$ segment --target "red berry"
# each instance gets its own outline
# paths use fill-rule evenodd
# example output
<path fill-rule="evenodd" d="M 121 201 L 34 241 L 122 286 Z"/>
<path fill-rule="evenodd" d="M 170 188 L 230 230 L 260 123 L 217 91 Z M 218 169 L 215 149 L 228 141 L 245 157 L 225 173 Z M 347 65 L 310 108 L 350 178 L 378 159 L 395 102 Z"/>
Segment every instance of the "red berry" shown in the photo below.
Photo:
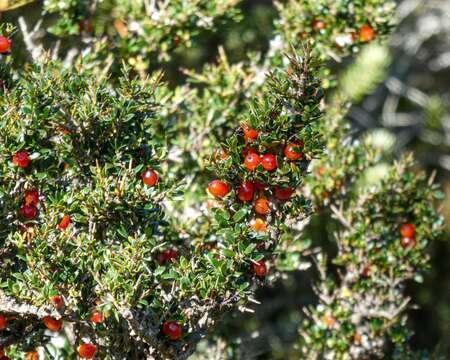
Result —
<path fill-rule="evenodd" d="M 372 40 L 375 36 L 375 32 L 371 26 L 366 24 L 361 27 L 359 32 L 359 36 L 362 42 L 368 42 Z"/>
<path fill-rule="evenodd" d="M 5 328 L 6 330 L 7 322 L 7 318 L 5 316 L 1 315 L 0 316 L 0 331 L 4 330 Z"/>
<path fill-rule="evenodd" d="M 237 195 L 240 200 L 244 202 L 246 202 L 252 200 L 254 192 L 254 184 L 249 181 L 245 181 L 237 190 Z"/>
<path fill-rule="evenodd" d="M 264 168 L 265 169 L 269 171 L 276 169 L 277 165 L 277 160 L 275 155 L 271 154 L 264 154 L 262 158 L 262 164 Z"/>
<path fill-rule="evenodd" d="M 266 275 L 267 271 L 267 270 L 264 259 L 260 261 L 252 264 L 253 268 L 253 270 L 258 277 L 263 277 Z"/>
<path fill-rule="evenodd" d="M 61 319 L 58 320 L 53 318 L 49 316 L 47 316 L 43 318 L 44 325 L 50 330 L 54 332 L 57 332 L 62 328 L 63 324 L 63 320 Z"/>
<path fill-rule="evenodd" d="M 63 216 L 63 217 L 58 225 L 58 226 L 60 230 L 64 230 L 69 226 L 71 222 L 71 218 L 69 214 L 68 216 L 67 214 Z"/>
<path fill-rule="evenodd" d="M 402 247 L 406 249 L 407 248 L 412 248 L 416 246 L 416 242 L 415 238 L 411 237 L 402 237 L 401 242 Z"/>
<path fill-rule="evenodd" d="M 163 333 L 171 338 L 171 340 L 176 340 L 180 338 L 182 334 L 182 329 L 180 325 L 176 322 L 173 321 L 169 322 L 165 322 L 163 325 Z"/>
<path fill-rule="evenodd" d="M 263 190 L 267 189 L 268 186 L 266 186 L 268 185 L 261 182 L 256 181 L 255 184 L 255 188 L 258 190 Z"/>
<path fill-rule="evenodd" d="M 258 232 L 263 232 L 267 231 L 267 226 L 262 219 L 258 218 L 255 218 L 251 220 L 249 224 L 252 229 Z"/>
<path fill-rule="evenodd" d="M 248 139 L 255 139 L 258 137 L 259 133 L 257 130 L 251 129 L 245 126 L 243 128 L 244 133 L 244 137 L 245 141 L 248 141 Z"/>
<path fill-rule="evenodd" d="M 78 353 L 81 358 L 90 359 L 94 358 L 97 349 L 96 345 L 89 343 L 80 344 L 77 350 Z"/>
<path fill-rule="evenodd" d="M 64 302 L 63 298 L 59 295 L 56 295 L 51 298 L 52 305 L 53 304 L 55 308 L 55 309 L 60 310 L 64 307 Z"/>
<path fill-rule="evenodd" d="M 405 223 L 407 224 L 403 224 L 400 229 L 400 234 L 401 232 L 402 237 L 414 237 L 415 233 L 415 227 L 414 225 L 410 223 Z"/>
<path fill-rule="evenodd" d="M 30 190 L 28 190 L 26 191 L 24 196 L 25 204 L 28 205 L 34 205 L 34 206 L 38 205 L 39 201 L 39 195 L 38 190 L 34 189 Z"/>
<path fill-rule="evenodd" d="M 252 147 L 247 145 L 247 147 L 246 145 L 242 151 L 242 153 L 244 157 L 251 153 L 256 153 L 256 152 Z"/>
<path fill-rule="evenodd" d="M 10 50 L 11 42 L 9 39 L 3 36 L 0 36 L 0 53 L 5 53 L 9 51 Z"/>
<path fill-rule="evenodd" d="M 97 324 L 102 323 L 104 319 L 103 318 L 103 314 L 100 312 L 96 310 L 93 310 L 91 314 L 90 321 L 93 323 Z"/>
<path fill-rule="evenodd" d="M 301 150 L 303 146 L 303 143 L 301 142 L 299 143 L 291 143 L 286 146 L 284 150 L 284 153 L 286 157 L 290 160 L 294 161 L 300 159 L 302 156 Z"/>
<path fill-rule="evenodd" d="M 324 21 L 318 20 L 314 20 L 312 24 L 313 29 L 314 31 L 318 31 L 322 30 L 326 28 L 326 23 Z"/>
<path fill-rule="evenodd" d="M 22 168 L 25 168 L 29 166 L 30 160 L 27 152 L 25 151 L 19 151 L 21 152 L 17 152 L 13 157 L 13 164 Z"/>
<path fill-rule="evenodd" d="M 79 26 L 79 30 L 81 34 L 83 32 L 92 33 L 94 29 L 92 24 L 89 20 L 85 19 L 81 21 L 80 20 Z"/>
<path fill-rule="evenodd" d="M 226 196 L 229 192 L 230 191 L 230 187 L 224 182 L 220 180 L 214 180 L 209 183 L 208 188 L 209 191 L 213 196 L 221 198 Z"/>
<path fill-rule="evenodd" d="M 269 207 L 269 202 L 267 199 L 263 198 L 258 198 L 260 199 L 257 199 L 254 206 L 255 212 L 257 212 L 259 214 L 264 215 L 268 214 L 270 210 Z"/>
<path fill-rule="evenodd" d="M 29 205 L 23 205 L 19 210 L 20 214 L 24 217 L 28 219 L 33 219 L 37 214 L 37 209 L 35 206 Z"/>
<path fill-rule="evenodd" d="M 145 185 L 152 187 L 156 185 L 158 181 L 158 175 L 155 171 L 151 169 L 146 169 L 141 175 L 142 181 L 143 181 Z"/>
<path fill-rule="evenodd" d="M 275 187 L 275 189 L 274 194 L 277 199 L 282 200 L 286 200 L 290 199 L 294 191 L 294 189 L 290 188 L 285 188 Z"/>
<path fill-rule="evenodd" d="M 158 254 L 158 262 L 160 265 L 164 265 L 165 264 L 173 259 L 176 259 L 178 252 L 177 254 L 177 250 L 173 249 L 168 249 Z"/>
<path fill-rule="evenodd" d="M 250 153 L 246 155 L 244 162 L 244 164 L 249 171 L 253 171 L 261 162 L 261 159 L 259 155 L 255 153 Z"/>

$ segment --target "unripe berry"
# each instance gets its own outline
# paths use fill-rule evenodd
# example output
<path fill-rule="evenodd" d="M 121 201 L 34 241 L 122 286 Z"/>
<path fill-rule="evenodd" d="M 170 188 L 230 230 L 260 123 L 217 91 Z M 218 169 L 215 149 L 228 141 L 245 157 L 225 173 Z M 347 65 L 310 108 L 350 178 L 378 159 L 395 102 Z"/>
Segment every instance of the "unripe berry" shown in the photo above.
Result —
<path fill-rule="evenodd" d="M 274 194 L 277 199 L 282 200 L 286 200 L 290 199 L 294 191 L 294 189 L 290 188 L 285 188 L 275 187 Z"/>
<path fill-rule="evenodd" d="M 78 353 L 81 358 L 90 359 L 94 358 L 97 348 L 94 344 L 89 343 L 80 344 L 77 350 Z"/>
<path fill-rule="evenodd" d="M 24 199 L 26 205 L 34 205 L 34 206 L 38 205 L 39 201 L 39 195 L 38 190 L 34 189 L 30 190 L 28 190 L 25 192 Z"/>
<path fill-rule="evenodd" d="M 362 42 L 368 42 L 372 40 L 375 36 L 375 32 L 371 26 L 366 24 L 361 27 L 359 32 L 359 36 Z"/>
<path fill-rule="evenodd" d="M 158 181 L 158 175 L 155 171 L 151 169 L 146 169 L 141 175 L 142 181 L 143 181 L 145 185 L 152 187 L 156 185 Z"/>
<path fill-rule="evenodd" d="M 30 162 L 29 156 L 27 152 L 25 151 L 21 151 L 19 152 L 18 152 L 14 155 L 12 160 L 14 165 L 18 166 L 22 168 L 26 168 L 29 166 Z"/>
<path fill-rule="evenodd" d="M 402 225 L 400 229 L 400 234 L 401 232 L 402 237 L 414 237 L 415 233 L 415 227 L 413 224 L 409 223 L 406 223 Z"/>
<path fill-rule="evenodd" d="M 261 198 L 257 199 L 254 205 L 255 212 L 256 212 L 259 214 L 264 215 L 268 214 L 270 210 L 269 205 L 269 201 L 265 198 Z"/>
<path fill-rule="evenodd" d="M 63 217 L 58 225 L 58 226 L 60 230 L 64 230 L 69 226 L 71 222 L 71 218 L 69 214 L 68 216 L 67 214 L 63 216 Z"/>
<path fill-rule="evenodd" d="M 51 298 L 51 301 L 56 310 L 61 310 L 64 306 L 64 302 L 63 298 L 59 295 L 56 295 Z"/>
<path fill-rule="evenodd" d="M 253 270 L 258 277 L 263 277 L 266 275 L 267 271 L 266 265 L 264 260 L 262 260 L 258 262 L 252 264 Z"/>
<path fill-rule="evenodd" d="M 253 218 L 249 223 L 250 227 L 255 231 L 259 232 L 263 232 L 267 231 L 267 226 L 262 219 L 258 218 Z"/>
<path fill-rule="evenodd" d="M 416 241 L 414 237 L 402 237 L 401 242 L 402 247 L 406 249 L 407 248 L 412 248 L 416 246 Z"/>
<path fill-rule="evenodd" d="M 211 194 L 212 195 L 216 197 L 221 198 L 225 197 L 229 192 L 230 191 L 230 187 L 224 182 L 220 180 L 214 180 L 210 182 L 208 186 L 208 190 Z"/>
<path fill-rule="evenodd" d="M 252 171 L 261 163 L 261 159 L 259 155 L 255 153 L 250 153 L 245 156 L 244 164 L 246 168 L 250 171 Z"/>
<path fill-rule="evenodd" d="M 19 209 L 20 215 L 28 219 L 33 219 L 37 214 L 37 209 L 35 206 L 29 205 L 24 205 Z"/>
<path fill-rule="evenodd" d="M 63 320 L 61 319 L 58 320 L 53 318 L 49 316 L 47 316 L 43 318 L 44 325 L 50 330 L 54 332 L 57 332 L 62 328 L 63 324 Z"/>
<path fill-rule="evenodd" d="M 5 330 L 7 325 L 7 318 L 5 316 L 1 315 L 0 316 L 0 331 Z"/>
<path fill-rule="evenodd" d="M 9 39 L 4 36 L 0 36 L 0 53 L 5 53 L 9 51 L 10 50 L 11 42 Z"/>
<path fill-rule="evenodd" d="M 180 325 L 176 322 L 174 321 L 170 321 L 172 322 L 165 322 L 163 325 L 163 333 L 168 336 L 171 340 L 175 340 L 179 339 L 182 335 L 182 329 Z"/>
<path fill-rule="evenodd" d="M 292 161 L 299 160 L 302 156 L 301 149 L 303 148 L 303 144 L 304 143 L 301 142 L 297 143 L 291 143 L 286 146 L 284 150 L 285 157 Z"/>
<path fill-rule="evenodd" d="M 264 154 L 262 158 L 262 164 L 264 168 L 265 169 L 269 171 L 276 169 L 277 165 L 277 160 L 275 155 L 271 154 Z"/>
<path fill-rule="evenodd" d="M 249 181 L 245 181 L 237 190 L 237 195 L 240 200 L 244 202 L 245 202 L 249 201 L 253 199 L 254 189 L 254 184 Z"/>

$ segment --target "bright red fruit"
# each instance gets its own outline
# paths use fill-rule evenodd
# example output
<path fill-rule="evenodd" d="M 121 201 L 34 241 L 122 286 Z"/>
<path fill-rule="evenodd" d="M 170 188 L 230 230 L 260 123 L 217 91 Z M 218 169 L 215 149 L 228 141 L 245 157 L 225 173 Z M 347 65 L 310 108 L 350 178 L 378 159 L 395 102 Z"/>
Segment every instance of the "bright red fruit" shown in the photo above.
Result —
<path fill-rule="evenodd" d="M 248 141 L 248 139 L 256 139 L 258 137 L 259 133 L 257 130 L 251 129 L 247 127 L 243 127 L 245 141 Z"/>
<path fill-rule="evenodd" d="M 5 316 L 1 315 L 0 316 L 0 331 L 4 330 L 5 328 L 6 330 L 7 322 L 7 318 Z"/>
<path fill-rule="evenodd" d="M 69 214 L 68 216 L 67 214 L 63 216 L 63 217 L 58 225 L 58 226 L 60 230 L 64 230 L 69 226 L 71 222 L 71 218 Z"/>
<path fill-rule="evenodd" d="M 255 212 L 259 214 L 264 215 L 268 214 L 270 210 L 269 207 L 269 202 L 267 199 L 263 198 L 258 198 L 260 199 L 257 199 L 254 206 Z"/>
<path fill-rule="evenodd" d="M 43 318 L 44 325 L 50 330 L 54 332 L 57 332 L 62 328 L 63 324 L 63 320 L 61 319 L 58 320 L 53 318 L 49 316 L 47 316 Z"/>
<path fill-rule="evenodd" d="M 221 198 L 226 196 L 229 192 L 230 191 L 230 187 L 224 182 L 220 180 L 214 180 L 210 182 L 208 186 L 208 190 L 213 196 Z"/>
<path fill-rule="evenodd" d="M 366 24 L 361 27 L 359 32 L 359 36 L 362 42 L 368 42 L 372 40 L 375 36 L 375 32 L 371 26 Z"/>
<path fill-rule="evenodd" d="M 252 264 L 253 268 L 253 270 L 258 277 L 263 277 L 266 275 L 267 271 L 266 265 L 264 260 L 262 260 L 258 262 Z"/>
<path fill-rule="evenodd" d="M 79 344 L 78 350 L 77 348 L 78 353 L 81 358 L 90 359 L 94 358 L 97 348 L 94 344 L 89 343 L 85 343 L 80 345 Z"/>
<path fill-rule="evenodd" d="M 407 248 L 412 248 L 416 246 L 416 240 L 412 237 L 402 237 L 401 242 L 402 247 L 406 249 Z"/>
<path fill-rule="evenodd" d="M 269 171 L 276 169 L 277 165 L 277 160 L 275 155 L 271 154 L 264 154 L 262 158 L 262 164 L 264 168 L 265 169 Z"/>
<path fill-rule="evenodd" d="M 284 153 L 287 158 L 292 161 L 294 161 L 300 159 L 302 156 L 301 150 L 303 147 L 303 143 L 301 142 L 299 143 L 291 143 L 286 146 L 284 150 Z"/>
<path fill-rule="evenodd" d="M 245 156 L 244 164 L 249 171 L 252 171 L 261 163 L 261 159 L 259 155 L 255 153 L 250 153 Z"/>
<path fill-rule="evenodd" d="M 5 53 L 9 51 L 10 50 L 11 42 L 9 39 L 3 36 L 0 36 L 0 53 Z"/>
<path fill-rule="evenodd" d="M 171 338 L 171 340 L 176 340 L 180 338 L 182 334 L 182 329 L 180 325 L 176 322 L 173 321 L 169 322 L 165 322 L 163 325 L 163 333 Z"/>
<path fill-rule="evenodd" d="M 407 224 L 403 224 L 400 229 L 400 234 L 401 232 L 402 237 L 414 237 L 415 233 L 415 227 L 414 225 L 410 223 L 405 223 Z"/>
<path fill-rule="evenodd" d="M 28 190 L 25 192 L 24 199 L 26 205 L 38 205 L 39 201 L 39 195 L 38 190 L 34 189 L 30 190 Z"/>
<path fill-rule="evenodd" d="M 33 219 L 37 214 L 37 209 L 35 206 L 29 205 L 23 205 L 19 210 L 20 214 L 24 217 L 28 219 Z"/>
<path fill-rule="evenodd" d="M 14 165 L 18 166 L 22 168 L 25 168 L 29 166 L 30 160 L 27 152 L 25 151 L 22 151 L 18 152 L 14 155 L 12 160 Z"/>
<path fill-rule="evenodd" d="M 285 188 L 275 187 L 275 189 L 274 194 L 277 199 L 282 200 L 289 200 L 292 195 L 294 191 L 294 189 L 290 188 Z"/>
<path fill-rule="evenodd" d="M 254 184 L 249 181 L 245 181 L 237 190 L 237 195 L 240 200 L 244 202 L 246 202 L 252 200 L 254 192 Z"/>
<path fill-rule="evenodd" d="M 63 298 L 59 295 L 56 295 L 51 298 L 52 305 L 53 304 L 55 308 L 55 309 L 60 310 L 64 307 L 64 302 Z"/>
<path fill-rule="evenodd" d="M 155 171 L 151 169 L 146 169 L 141 175 L 142 181 L 143 181 L 145 185 L 152 187 L 156 185 L 158 181 L 158 175 Z"/>
<path fill-rule="evenodd" d="M 96 310 L 93 310 L 91 314 L 90 321 L 96 324 L 102 323 L 104 319 L 103 318 L 103 314 L 100 312 Z"/>

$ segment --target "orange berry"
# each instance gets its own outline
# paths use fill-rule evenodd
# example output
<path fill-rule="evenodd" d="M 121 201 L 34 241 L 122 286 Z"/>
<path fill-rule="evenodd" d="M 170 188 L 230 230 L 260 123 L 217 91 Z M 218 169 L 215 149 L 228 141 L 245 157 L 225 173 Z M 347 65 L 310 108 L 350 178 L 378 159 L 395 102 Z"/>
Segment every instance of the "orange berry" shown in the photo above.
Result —
<path fill-rule="evenodd" d="M 256 212 L 259 214 L 264 215 L 268 214 L 270 210 L 269 205 L 269 201 L 265 198 L 261 198 L 257 199 L 254 205 L 255 212 Z"/>
<path fill-rule="evenodd" d="M 225 197 L 229 192 L 230 191 L 230 187 L 224 182 L 220 180 L 214 180 L 210 182 L 208 186 L 208 190 L 213 196 L 221 198 Z"/>
<path fill-rule="evenodd" d="M 403 237 L 414 237 L 415 233 L 415 227 L 414 225 L 410 223 L 405 223 L 407 224 L 403 224 L 400 229 L 400 232 Z"/>
<path fill-rule="evenodd" d="M 252 229 L 258 232 L 263 232 L 267 231 L 267 226 L 262 219 L 258 218 L 255 218 L 251 220 L 249 224 Z"/>
<path fill-rule="evenodd" d="M 26 352 L 25 356 L 27 360 L 39 360 L 39 355 L 37 351 L 35 350 L 27 352 Z"/>
<path fill-rule="evenodd" d="M 58 226 L 60 230 L 64 230 L 69 226 L 71 222 L 71 218 L 70 215 L 66 215 L 68 214 L 64 215 L 62 219 L 58 225 Z"/>
<path fill-rule="evenodd" d="M 51 301 L 56 310 L 61 310 L 64 306 L 64 302 L 63 298 L 59 295 L 56 295 L 51 298 Z"/>
<path fill-rule="evenodd" d="M 78 350 L 77 348 L 78 353 L 81 358 L 90 359 L 94 358 L 97 348 L 94 344 L 89 343 L 85 343 L 80 345 L 79 344 Z"/>
<path fill-rule="evenodd" d="M 29 166 L 30 162 L 29 156 L 27 152 L 25 151 L 20 151 L 22 152 L 18 152 L 14 155 L 12 160 L 14 165 L 18 166 L 22 168 L 26 168 Z"/>
<path fill-rule="evenodd" d="M 326 23 L 324 21 L 320 20 L 314 20 L 312 24 L 313 29 L 314 31 L 318 31 L 322 30 L 326 28 Z"/>
<path fill-rule="evenodd" d="M 44 325 L 50 330 L 56 332 L 57 332 L 62 328 L 63 324 L 63 320 L 61 319 L 58 320 L 53 318 L 49 316 L 47 316 L 43 318 Z"/>
<path fill-rule="evenodd" d="M 297 143 L 291 143 L 286 146 L 284 150 L 285 155 L 289 160 L 294 161 L 300 159 L 303 155 L 301 152 L 302 147 L 303 149 L 303 144 L 304 143 L 301 142 Z"/>
<path fill-rule="evenodd" d="M 24 199 L 26 205 L 34 205 L 34 206 L 38 205 L 39 201 L 39 194 L 37 190 L 35 189 L 31 189 L 33 190 L 28 190 L 25 192 Z"/>
<path fill-rule="evenodd" d="M 359 32 L 359 36 L 362 42 L 368 42 L 372 40 L 375 36 L 375 32 L 371 26 L 366 24 L 361 27 Z"/>
<path fill-rule="evenodd" d="M 244 163 L 245 167 L 250 171 L 252 171 L 261 163 L 261 159 L 259 155 L 255 153 L 249 153 L 245 156 Z"/>
<path fill-rule="evenodd" d="M 90 321 L 96 324 L 102 323 L 104 319 L 103 316 L 103 314 L 97 310 L 93 310 L 91 314 Z"/>
<path fill-rule="evenodd" d="M 259 133 L 257 130 L 251 129 L 245 126 L 243 126 L 244 135 L 245 141 L 248 141 L 248 139 L 255 139 L 258 137 Z"/>

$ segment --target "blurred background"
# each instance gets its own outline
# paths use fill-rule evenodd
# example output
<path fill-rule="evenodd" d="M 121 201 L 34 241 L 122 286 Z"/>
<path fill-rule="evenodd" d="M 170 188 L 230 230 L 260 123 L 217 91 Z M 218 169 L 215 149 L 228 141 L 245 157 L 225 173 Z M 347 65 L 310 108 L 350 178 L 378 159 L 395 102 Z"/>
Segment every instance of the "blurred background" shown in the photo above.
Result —
<path fill-rule="evenodd" d="M 372 54 L 381 58 L 383 65 L 378 71 L 378 80 L 369 96 L 364 96 L 353 105 L 349 117 L 357 135 L 372 131 L 382 143 L 388 144 L 394 156 L 412 150 L 426 172 L 437 171 L 437 178 L 447 196 L 441 207 L 446 223 L 450 224 L 450 6 L 450 0 L 407 0 L 401 2 L 397 14 L 398 27 L 386 46 L 378 46 Z M 298 328 L 302 318 L 300 307 L 315 302 L 315 296 L 311 289 L 311 283 L 317 278 L 312 266 L 308 271 L 287 274 L 271 287 L 260 289 L 256 297 L 263 304 L 253 307 L 255 313 L 247 315 L 236 313 L 229 317 L 221 324 L 218 337 L 202 343 L 192 359 L 222 359 L 222 350 L 227 349 L 229 358 L 244 359 L 296 359 L 295 346 L 298 340 Z M 173 60 L 164 66 L 167 80 L 174 86 L 181 83 L 185 79 L 180 67 L 200 70 L 204 63 L 216 61 L 219 45 L 223 45 L 231 63 L 244 60 L 253 52 L 266 52 L 272 35 L 272 27 L 276 12 L 271 0 L 245 0 L 240 5 L 243 15 L 239 21 L 224 23 L 214 32 L 204 32 L 194 40 L 194 46 L 189 49 L 178 49 Z M 409 312 L 410 324 L 415 333 L 412 339 L 412 348 L 433 350 L 437 348 L 450 359 L 450 242 L 447 236 L 430 245 L 431 266 L 421 284 L 411 283 L 407 290 L 417 307 Z M 309 225 L 307 236 L 319 245 L 331 248 L 334 243 L 329 237 L 327 218 L 316 214 Z M 32 24 L 40 16 L 39 3 L 35 2 L 2 14 L 2 21 L 7 21 L 23 14 Z M 349 61 L 345 58 L 342 64 L 328 64 L 339 70 Z M 363 58 L 359 68 L 364 72 L 365 66 Z M 353 87 L 350 76 L 346 87 Z"/>

